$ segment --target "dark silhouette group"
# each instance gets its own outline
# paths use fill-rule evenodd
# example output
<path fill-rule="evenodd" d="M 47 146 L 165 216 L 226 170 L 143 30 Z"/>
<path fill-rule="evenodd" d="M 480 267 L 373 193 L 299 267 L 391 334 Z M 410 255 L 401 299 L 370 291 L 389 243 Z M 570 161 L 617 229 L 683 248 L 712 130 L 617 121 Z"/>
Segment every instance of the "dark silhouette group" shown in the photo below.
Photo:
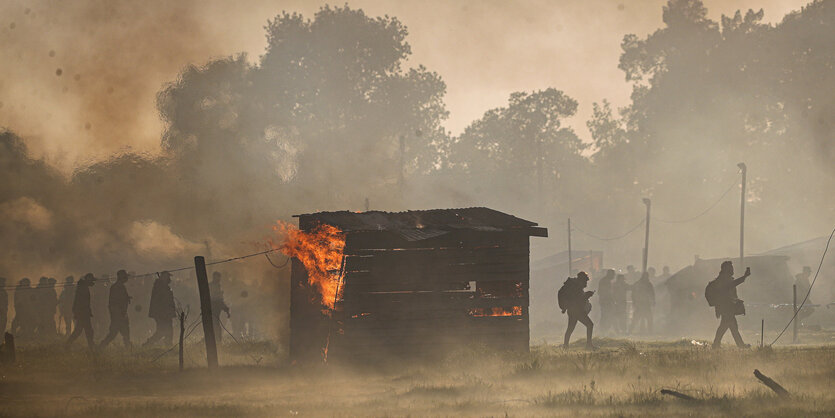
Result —
<path fill-rule="evenodd" d="M 72 275 L 64 280 L 60 294 L 56 290 L 56 279 L 42 277 L 34 287 L 28 278 L 22 278 L 14 289 L 12 301 L 15 314 L 8 331 L 18 338 L 48 341 L 59 338 L 62 334 L 66 336 L 65 346 L 69 347 L 83 334 L 89 348 L 95 350 L 106 347 L 119 336 L 125 348 L 132 348 L 129 309 L 134 299 L 129 293 L 128 284 L 131 275 L 125 270 L 119 270 L 114 281 L 109 286 L 106 298 L 109 323 L 107 335 L 97 344 L 94 337 L 96 327 L 94 317 L 100 322 L 105 318 L 100 315 L 94 316 L 97 311 L 97 300 L 104 302 L 104 294 L 97 299 L 95 294 L 96 284 L 99 280 L 90 272 L 76 281 Z M 172 277 L 168 271 L 157 274 L 150 292 L 147 315 L 155 322 L 154 332 L 143 345 L 163 344 L 172 345 L 174 330 L 173 323 L 182 307 L 178 305 L 171 287 Z M 221 284 L 221 273 L 214 272 L 210 289 L 214 324 L 218 341 L 223 330 L 220 315 L 224 311 L 227 318 L 231 318 L 230 309 L 225 300 Z M 6 278 L 0 278 L 0 335 L 7 330 L 10 294 L 5 290 Z M 143 306 L 136 306 L 136 311 L 140 312 Z"/>
<path fill-rule="evenodd" d="M 623 334 L 633 333 L 637 330 L 641 333 L 653 333 L 653 310 L 656 301 L 654 286 L 650 280 L 650 273 L 642 273 L 635 283 L 629 284 L 626 280 L 626 274 L 616 274 L 614 270 L 608 269 L 598 283 L 598 301 L 600 305 L 600 331 L 605 333 L 612 332 Z M 629 311 L 629 297 L 631 292 L 632 322 L 628 325 Z M 633 275 L 638 273 L 629 265 Z"/>
<path fill-rule="evenodd" d="M 627 283 L 625 274 L 617 274 L 612 269 L 606 271 L 598 283 L 598 300 L 600 304 L 600 329 L 607 331 L 611 330 L 622 333 L 653 333 L 653 310 L 656 301 L 654 288 L 649 276 L 654 274 L 654 270 L 642 273 L 637 281 L 631 284 Z M 745 306 L 743 301 L 739 299 L 736 288 L 750 276 L 750 268 L 746 268 L 745 273 L 740 277 L 735 279 L 732 261 L 724 261 L 716 278 L 708 283 L 705 290 L 705 297 L 709 306 L 714 307 L 716 316 L 720 321 L 713 343 L 713 348 L 719 348 L 725 332 L 730 331 L 738 347 L 750 347 L 743 341 L 735 316 L 745 314 Z M 593 307 L 589 301 L 595 292 L 585 290 L 589 281 L 588 274 L 581 271 L 574 277 L 569 277 L 558 291 L 558 303 L 562 313 L 568 313 L 568 323 L 564 338 L 563 346 L 567 348 L 572 334 L 578 321 L 585 326 L 587 332 L 586 345 L 587 349 L 594 349 L 592 342 L 594 324 L 589 315 Z M 627 297 L 631 292 L 632 316 L 631 323 L 627 329 L 628 311 L 628 302 Z M 807 269 L 796 277 L 800 287 L 811 272 Z M 664 274 L 669 278 L 669 271 L 665 268 Z M 628 269 L 632 274 L 636 274 L 633 269 Z"/>

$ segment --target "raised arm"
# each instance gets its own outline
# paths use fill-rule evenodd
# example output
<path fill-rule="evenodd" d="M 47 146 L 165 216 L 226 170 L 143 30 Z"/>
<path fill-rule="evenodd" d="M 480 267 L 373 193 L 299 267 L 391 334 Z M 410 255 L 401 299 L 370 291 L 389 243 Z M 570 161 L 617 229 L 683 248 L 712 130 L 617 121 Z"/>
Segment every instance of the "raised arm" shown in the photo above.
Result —
<path fill-rule="evenodd" d="M 751 273 L 750 271 L 750 267 L 746 268 L 745 273 L 741 277 L 734 280 L 733 281 L 733 286 L 737 286 L 743 283 L 747 277 L 749 277 Z"/>

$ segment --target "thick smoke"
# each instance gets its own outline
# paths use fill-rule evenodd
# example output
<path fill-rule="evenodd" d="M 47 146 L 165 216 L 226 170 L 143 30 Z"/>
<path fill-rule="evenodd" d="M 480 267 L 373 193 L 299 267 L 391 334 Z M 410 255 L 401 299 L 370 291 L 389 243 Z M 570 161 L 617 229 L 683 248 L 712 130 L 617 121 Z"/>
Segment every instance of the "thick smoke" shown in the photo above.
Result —
<path fill-rule="evenodd" d="M 324 8 L 314 15 L 280 14 L 266 24 L 267 46 L 263 55 L 231 54 L 213 40 L 227 39 L 189 16 L 194 4 L 153 3 L 150 7 L 90 1 L 54 9 L 39 4 L 6 6 L 15 22 L 0 35 L 14 42 L 0 52 L 0 60 L 23 63 L 5 71 L 26 83 L 3 82 L 0 122 L 16 132 L 3 132 L 0 160 L 9 180 L 0 185 L 2 261 L 8 277 L 108 271 L 124 268 L 141 272 L 184 265 L 197 253 L 216 259 L 259 250 L 272 222 L 299 213 L 328 210 L 389 210 L 485 205 L 551 226 L 552 239 L 535 242 L 537 255 L 564 250 L 564 220 L 571 215 L 578 227 L 596 235 L 613 236 L 626 231 L 644 216 L 640 197 L 652 197 L 655 211 L 649 264 L 687 265 L 695 255 L 723 257 L 737 254 L 738 188 L 698 222 L 664 223 L 691 218 L 719 198 L 738 177 L 736 162 L 745 161 L 749 167 L 748 252 L 757 252 L 823 234 L 833 221 L 832 120 L 832 5 L 820 1 L 776 24 L 766 24 L 756 11 L 713 21 L 699 1 L 673 1 L 655 8 L 657 32 L 623 37 L 619 78 L 605 78 L 600 83 L 634 87 L 630 105 L 620 110 L 598 104 L 589 121 L 591 143 L 581 125 L 568 123 L 584 105 L 572 91 L 578 82 L 508 90 L 506 103 L 489 106 L 474 100 L 486 113 L 457 136 L 447 132 L 446 80 L 412 56 L 411 35 L 399 20 L 350 8 Z M 603 242 L 577 234 L 574 247 L 605 249 L 607 265 L 640 264 L 642 240 L 640 232 L 618 241 Z M 239 273 L 260 279 L 276 272 L 256 269 Z M 54 33 L 33 24 L 45 21 L 56 26 Z M 97 161 L 75 166 L 81 156 Z M 142 112 L 152 102 L 157 113 Z M 461 71 L 479 74 L 476 66 Z"/>

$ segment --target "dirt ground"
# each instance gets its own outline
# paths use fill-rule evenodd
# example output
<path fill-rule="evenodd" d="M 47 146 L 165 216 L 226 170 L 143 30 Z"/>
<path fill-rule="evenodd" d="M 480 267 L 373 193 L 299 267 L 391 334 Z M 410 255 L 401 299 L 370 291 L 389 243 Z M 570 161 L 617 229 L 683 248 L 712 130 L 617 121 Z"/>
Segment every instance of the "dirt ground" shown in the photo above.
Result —
<path fill-rule="evenodd" d="M 533 346 L 530 353 L 493 352 L 482 348 L 469 349 L 429 361 L 384 361 L 361 365 L 320 364 L 303 366 L 286 364 L 282 350 L 268 342 L 229 343 L 221 346 L 221 369 L 206 371 L 199 341 L 187 345 L 185 371 L 178 372 L 176 350 L 164 354 L 164 349 L 135 349 L 127 353 L 116 346 L 92 356 L 79 345 L 67 352 L 60 344 L 21 347 L 16 365 L 0 367 L 0 416 L 178 416 L 534 416 L 835 416 L 835 346 L 829 343 L 763 348 L 710 350 L 704 341 L 691 340 L 640 342 L 600 338 L 598 351 L 586 352 L 580 343 L 568 350 L 545 344 Z M 782 400 L 752 376 L 755 368 L 777 381 L 793 395 Z M 690 402 L 659 393 L 667 387 L 697 398 Z"/>

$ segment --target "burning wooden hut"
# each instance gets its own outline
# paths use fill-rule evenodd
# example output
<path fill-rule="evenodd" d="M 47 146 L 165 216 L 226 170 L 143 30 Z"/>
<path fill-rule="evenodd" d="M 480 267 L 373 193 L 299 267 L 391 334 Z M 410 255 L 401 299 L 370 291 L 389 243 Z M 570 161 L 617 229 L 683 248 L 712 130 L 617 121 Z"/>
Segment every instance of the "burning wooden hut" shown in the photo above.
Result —
<path fill-rule="evenodd" d="M 298 236 L 291 236 L 285 246 L 294 247 L 286 252 L 293 256 L 291 280 L 290 355 L 293 360 L 366 357 L 384 355 L 408 355 L 441 351 L 465 344 L 484 344 L 501 349 L 527 351 L 529 346 L 529 236 L 547 237 L 547 230 L 534 223 L 488 208 L 471 208 L 398 212 L 324 212 L 300 215 Z"/>

